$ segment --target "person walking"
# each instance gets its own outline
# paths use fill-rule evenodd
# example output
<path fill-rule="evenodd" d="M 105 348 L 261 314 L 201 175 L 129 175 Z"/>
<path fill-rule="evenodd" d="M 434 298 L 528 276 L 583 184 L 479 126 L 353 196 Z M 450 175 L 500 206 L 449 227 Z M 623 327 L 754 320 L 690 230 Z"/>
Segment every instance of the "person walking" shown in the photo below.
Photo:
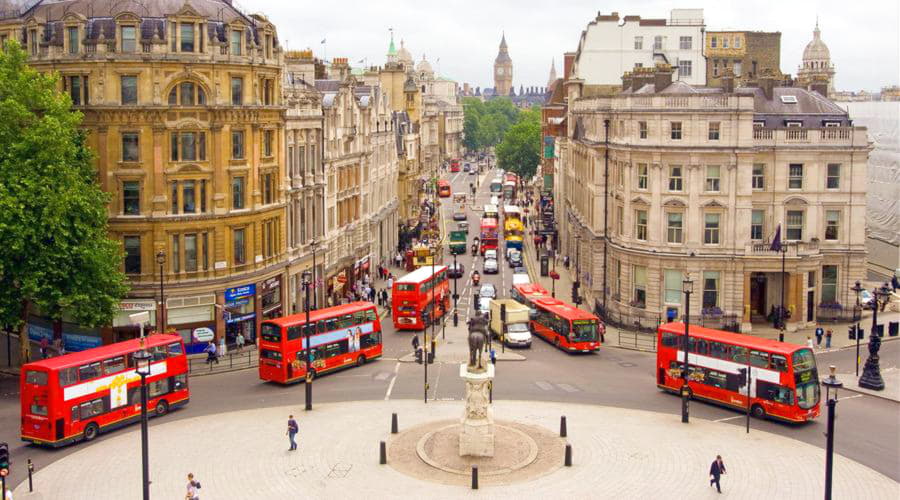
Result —
<path fill-rule="evenodd" d="M 821 346 L 822 339 L 824 335 L 824 329 L 820 326 L 822 325 L 818 324 L 816 329 L 815 330 L 816 344 L 817 346 Z"/>
<path fill-rule="evenodd" d="M 194 475 L 190 472 L 187 476 L 188 481 L 187 483 L 186 490 L 187 490 L 185 498 L 187 500 L 199 500 L 199 490 L 201 487 L 200 483 L 194 479 Z"/>
<path fill-rule="evenodd" d="M 236 338 L 236 348 L 238 352 L 241 352 L 245 344 L 245 338 L 242 333 L 243 332 L 238 332 L 238 334 Z"/>
<path fill-rule="evenodd" d="M 387 282 L 387 289 L 388 289 L 392 290 L 392 286 L 394 281 L 393 276 L 391 273 L 388 277 Z"/>
<path fill-rule="evenodd" d="M 720 477 L 726 473 L 726 469 L 723 461 L 721 455 L 717 455 L 716 459 L 712 462 L 709 473 L 711 477 L 710 478 L 710 488 L 715 484 L 717 490 L 721 495 Z"/>
<path fill-rule="evenodd" d="M 832 335 L 833 333 L 831 328 L 830 328 L 826 330 L 825 336 L 826 344 L 826 348 L 830 348 L 831 346 Z"/>
<path fill-rule="evenodd" d="M 385 290 L 382 290 L 382 305 L 390 310 L 390 305 L 389 293 L 387 289 L 383 289 Z"/>
<path fill-rule="evenodd" d="M 287 425 L 287 436 L 289 437 L 290 445 L 289 451 L 293 451 L 297 450 L 297 444 L 295 440 L 295 437 L 299 431 L 299 426 L 293 415 L 289 415 L 289 419 Z"/>
<path fill-rule="evenodd" d="M 40 342 L 40 348 L 41 358 L 45 360 L 48 356 L 49 344 L 49 342 L 46 337 L 42 337 L 41 341 Z"/>
<path fill-rule="evenodd" d="M 208 355 L 206 362 L 207 366 L 208 365 L 214 362 L 217 364 L 219 363 L 217 356 L 217 348 L 215 342 L 211 340 L 207 346 L 204 350 Z"/>

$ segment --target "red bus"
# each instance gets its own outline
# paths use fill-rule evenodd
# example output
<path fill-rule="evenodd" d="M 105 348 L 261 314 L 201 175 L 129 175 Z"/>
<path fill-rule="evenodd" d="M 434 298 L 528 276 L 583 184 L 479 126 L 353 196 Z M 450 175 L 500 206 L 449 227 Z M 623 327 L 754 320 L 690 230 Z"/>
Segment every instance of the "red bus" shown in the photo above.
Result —
<path fill-rule="evenodd" d="M 261 333 L 259 341 L 259 375 L 262 380 L 286 384 L 300 381 L 307 377 L 307 360 L 312 357 L 312 368 L 309 372 L 309 377 L 346 367 L 363 365 L 369 360 L 381 357 L 383 350 L 381 325 L 375 305 L 369 302 L 355 302 L 348 304 L 310 311 L 310 320 L 307 327 L 306 312 L 265 321 L 261 324 Z M 307 352 L 308 344 L 311 344 L 311 352 Z"/>
<path fill-rule="evenodd" d="M 438 180 L 438 193 L 440 197 L 450 197 L 452 193 L 451 192 L 451 186 L 449 180 Z"/>
<path fill-rule="evenodd" d="M 536 300 L 542 298 L 551 298 L 551 293 L 539 284 L 535 283 L 528 283 L 524 284 L 514 285 L 511 290 L 511 298 L 527 306 L 531 309 L 532 319 L 536 314 L 536 309 L 533 303 Z"/>
<path fill-rule="evenodd" d="M 91 441 L 99 434 L 140 420 L 141 400 L 141 381 L 132 355 L 143 347 L 140 338 L 126 341 L 25 364 L 22 368 L 20 378 L 21 424 L 21 439 L 26 442 L 57 447 L 83 440 Z M 181 337 L 173 334 L 156 334 L 145 337 L 144 346 L 151 355 L 150 374 L 146 379 L 148 394 L 148 411 L 151 416 L 162 416 L 170 410 L 187 404 L 189 400 L 188 377 L 188 362 Z"/>
<path fill-rule="evenodd" d="M 461 163 L 459 159 L 451 159 L 450 162 L 450 172 L 452 173 L 456 173 L 460 172 L 460 165 Z"/>
<path fill-rule="evenodd" d="M 422 330 L 445 313 L 450 310 L 450 292 L 448 272 L 446 266 L 424 266 L 393 282 L 392 294 L 392 312 L 394 327 L 399 330 Z"/>
<path fill-rule="evenodd" d="M 746 411 L 748 402 L 747 387 L 740 385 L 740 369 L 750 369 L 750 406 L 752 415 L 762 418 L 768 416 L 790 422 L 801 422 L 813 419 L 819 415 L 820 391 L 815 357 L 811 349 L 802 346 L 690 325 L 688 385 L 693 397 Z M 684 323 L 668 323 L 658 328 L 657 367 L 657 387 L 678 394 L 684 383 L 682 377 L 684 357 Z"/>
<path fill-rule="evenodd" d="M 498 249 L 498 241 L 499 235 L 498 220 L 494 218 L 485 218 L 481 220 L 480 237 L 480 251 L 481 255 L 484 255 L 486 250 L 494 249 Z"/>
<path fill-rule="evenodd" d="M 600 336 L 603 330 L 603 325 L 595 315 L 554 298 L 544 297 L 535 299 L 532 303 L 536 313 L 531 323 L 533 332 L 559 348 L 569 352 L 589 352 L 599 350 L 600 344 Z"/>

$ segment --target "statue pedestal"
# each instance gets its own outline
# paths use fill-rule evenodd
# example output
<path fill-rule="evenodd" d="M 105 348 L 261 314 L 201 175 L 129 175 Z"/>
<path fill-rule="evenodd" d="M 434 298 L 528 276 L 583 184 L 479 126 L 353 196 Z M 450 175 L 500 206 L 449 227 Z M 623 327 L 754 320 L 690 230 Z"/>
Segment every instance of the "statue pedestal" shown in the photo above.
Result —
<path fill-rule="evenodd" d="M 487 363 L 484 371 L 478 372 L 469 371 L 467 364 L 463 362 L 460 366 L 460 376 L 465 380 L 466 388 L 465 410 L 461 422 L 462 429 L 459 436 L 459 456 L 465 456 L 494 457 L 494 428 L 493 413 L 490 404 L 490 385 L 494 377 L 494 365 Z"/>

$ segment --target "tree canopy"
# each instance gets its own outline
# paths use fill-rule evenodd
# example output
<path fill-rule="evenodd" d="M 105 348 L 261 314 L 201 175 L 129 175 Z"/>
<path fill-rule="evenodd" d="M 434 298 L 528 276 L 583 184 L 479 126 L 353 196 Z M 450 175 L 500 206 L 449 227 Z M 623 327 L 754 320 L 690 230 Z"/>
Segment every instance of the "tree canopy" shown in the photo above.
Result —
<path fill-rule="evenodd" d="M 497 98 L 484 102 L 476 98 L 469 97 L 463 99 L 464 113 L 464 144 L 468 150 L 473 151 L 493 147 L 499 144 L 507 130 L 518 120 L 520 112 L 508 98 Z"/>
<path fill-rule="evenodd" d="M 109 238 L 107 226 L 107 205 L 110 197 L 101 190 L 84 133 L 80 128 L 82 114 L 72 111 L 70 96 L 58 91 L 58 75 L 43 74 L 28 66 L 25 51 L 15 42 L 9 42 L 0 53 L 0 149 L 0 306 L 0 324 L 20 329 L 24 335 L 29 308 L 35 306 L 58 321 L 64 313 L 83 326 L 100 326 L 110 323 L 120 301 L 127 291 L 122 265 L 122 250 L 119 243 Z M 28 359 L 28 342 L 22 341 L 22 359 Z"/>
<path fill-rule="evenodd" d="M 513 172 L 526 179 L 534 177 L 541 158 L 541 114 L 538 107 L 533 109 L 521 112 L 516 123 L 511 126 L 496 149 L 499 167 L 505 170 Z"/>

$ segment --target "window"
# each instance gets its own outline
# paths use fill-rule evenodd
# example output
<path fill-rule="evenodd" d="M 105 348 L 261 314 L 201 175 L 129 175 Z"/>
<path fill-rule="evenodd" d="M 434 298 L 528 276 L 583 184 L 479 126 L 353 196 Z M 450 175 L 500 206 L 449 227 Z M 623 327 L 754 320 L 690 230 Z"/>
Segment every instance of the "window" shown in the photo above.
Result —
<path fill-rule="evenodd" d="M 244 130 L 233 130 L 232 133 L 232 159 L 244 159 Z"/>
<path fill-rule="evenodd" d="M 717 37 L 713 36 L 712 38 L 711 36 L 710 47 L 713 48 L 717 48 L 718 44 L 718 41 Z"/>
<path fill-rule="evenodd" d="M 796 241 L 802 240 L 804 217 L 804 211 L 800 210 L 788 210 L 786 216 L 786 223 L 787 227 L 786 234 L 786 239 Z"/>
<path fill-rule="evenodd" d="M 840 210 L 825 210 L 825 240 L 835 241 L 839 239 L 839 226 L 841 214 Z"/>
<path fill-rule="evenodd" d="M 679 165 L 673 165 L 669 167 L 669 183 L 668 187 L 669 191 L 675 191 L 677 192 L 682 191 L 682 167 Z"/>
<path fill-rule="evenodd" d="M 233 239 L 234 265 L 240 265 L 245 263 L 245 229 L 233 229 Z"/>
<path fill-rule="evenodd" d="M 654 38 L 654 42 L 653 49 L 656 50 L 661 50 L 663 47 L 663 37 L 661 36 L 655 36 Z"/>
<path fill-rule="evenodd" d="M 171 157 L 172 161 L 206 161 L 206 155 L 205 146 L 206 144 L 206 136 L 205 132 L 179 132 L 181 133 L 171 132 Z"/>
<path fill-rule="evenodd" d="M 752 210 L 751 215 L 751 221 L 750 236 L 751 240 L 762 240 L 764 232 L 764 210 Z"/>
<path fill-rule="evenodd" d="M 182 182 L 182 208 L 184 213 L 196 213 L 196 181 L 192 180 L 186 180 Z"/>
<path fill-rule="evenodd" d="M 104 374 L 108 375 L 117 373 L 126 369 L 125 356 L 117 356 L 103 361 Z"/>
<path fill-rule="evenodd" d="M 33 56 L 38 56 L 38 35 L 36 29 L 31 29 L 28 33 L 29 46 L 30 50 L 30 54 Z"/>
<path fill-rule="evenodd" d="M 648 137 L 648 131 L 647 122 L 645 121 L 640 121 L 638 122 L 639 126 L 639 137 L 642 139 L 647 139 Z"/>
<path fill-rule="evenodd" d="M 270 173 L 266 173 L 261 175 L 261 182 L 263 194 L 263 204 L 270 204 L 274 202 L 274 174 Z"/>
<path fill-rule="evenodd" d="M 692 76 L 692 61 L 688 60 L 678 60 L 678 71 L 680 77 L 688 77 Z"/>
<path fill-rule="evenodd" d="M 132 53 L 136 51 L 136 26 L 121 26 L 121 51 L 124 52 Z"/>
<path fill-rule="evenodd" d="M 203 270 L 208 270 L 209 266 L 209 234 L 205 231 L 202 235 L 202 262 Z"/>
<path fill-rule="evenodd" d="M 644 308 L 646 304 L 646 283 L 647 279 L 646 272 L 646 267 L 642 266 L 633 266 L 634 305 L 640 308 Z"/>
<path fill-rule="evenodd" d="M 708 165 L 706 168 L 706 173 L 705 190 L 708 192 L 718 192 L 720 189 L 720 166 L 716 165 Z"/>
<path fill-rule="evenodd" d="M 635 36 L 634 39 L 634 49 L 637 50 L 643 50 L 643 37 L 641 36 Z"/>
<path fill-rule="evenodd" d="M 197 271 L 198 254 L 197 249 L 197 234 L 184 234 L 184 252 L 185 272 L 193 272 Z"/>
<path fill-rule="evenodd" d="M 206 105 L 206 100 L 205 91 L 198 85 L 192 82 L 182 82 L 171 89 L 168 99 L 168 104 L 173 106 L 179 104 L 183 106 Z"/>
<path fill-rule="evenodd" d="M 790 164 L 789 166 L 788 189 L 802 189 L 803 185 L 803 164 Z"/>
<path fill-rule="evenodd" d="M 710 122 L 708 125 L 708 140 L 716 140 L 716 141 L 720 139 L 720 122 Z"/>
<path fill-rule="evenodd" d="M 264 130 L 263 151 L 263 157 L 271 157 L 273 153 L 274 130 Z"/>
<path fill-rule="evenodd" d="M 664 274 L 665 294 L 664 299 L 666 304 L 681 304 L 681 297 L 683 276 L 681 271 L 677 270 L 665 270 Z"/>
<path fill-rule="evenodd" d="M 783 95 L 779 97 L 781 101 L 786 104 L 797 104 L 798 102 L 797 97 L 794 95 Z M 796 122 L 799 124 L 795 125 L 796 126 L 800 126 L 800 122 Z M 791 126 L 790 124 L 789 122 L 789 126 Z"/>
<path fill-rule="evenodd" d="M 244 207 L 245 178 L 241 176 L 232 178 L 232 208 L 236 210 L 245 208 Z"/>
<path fill-rule="evenodd" d="M 83 382 L 99 377 L 101 374 L 101 369 L 100 362 L 96 362 L 84 365 L 83 365 L 78 368 L 79 380 Z"/>
<path fill-rule="evenodd" d="M 237 106 L 242 105 L 243 101 L 243 78 L 239 77 L 231 77 L 231 100 L 232 104 Z"/>
<path fill-rule="evenodd" d="M 741 77 L 742 75 L 742 62 L 740 61 L 734 61 L 733 68 L 733 72 L 735 76 L 736 77 Z"/>
<path fill-rule="evenodd" d="M 624 211 L 622 206 L 616 206 L 616 221 L 617 233 L 620 237 L 624 232 Z"/>
<path fill-rule="evenodd" d="M 78 54 L 80 41 L 79 38 L 79 27 L 67 27 L 68 43 L 68 54 Z"/>
<path fill-rule="evenodd" d="M 137 76 L 129 75 L 131 76 L 121 76 L 120 80 L 121 92 L 121 104 L 126 105 L 130 105 L 137 104 Z"/>
<path fill-rule="evenodd" d="M 837 296 L 838 270 L 836 265 L 824 265 L 822 268 L 822 290 L 821 301 L 824 303 L 829 303 L 836 302 Z"/>
<path fill-rule="evenodd" d="M 636 210 L 635 213 L 635 235 L 637 240 L 646 241 L 647 239 L 647 210 Z"/>
<path fill-rule="evenodd" d="M 741 37 L 736 35 L 733 41 L 733 47 L 736 48 L 736 49 L 741 47 Z"/>
<path fill-rule="evenodd" d="M 649 179 L 648 164 L 644 163 L 639 163 L 637 166 L 637 189 L 647 190 L 649 185 Z"/>
<path fill-rule="evenodd" d="M 683 237 L 683 214 L 679 212 L 669 212 L 667 215 L 667 242 L 679 244 L 682 243 Z"/>
<path fill-rule="evenodd" d="M 180 23 L 180 52 L 194 52 L 194 23 Z"/>
<path fill-rule="evenodd" d="M 840 185 L 840 178 L 841 164 L 827 164 L 826 187 L 828 189 L 839 189 Z"/>
<path fill-rule="evenodd" d="M 676 140 L 682 140 L 682 122 L 670 122 L 671 134 L 671 139 Z"/>
<path fill-rule="evenodd" d="M 241 55 L 242 51 L 242 31 L 238 30 L 232 30 L 230 33 L 230 53 L 233 55 Z"/>
<path fill-rule="evenodd" d="M 752 170 L 752 190 L 761 190 L 765 189 L 765 164 L 754 164 Z"/>
<path fill-rule="evenodd" d="M 179 213 L 178 194 L 178 182 L 174 180 L 171 184 L 171 208 L 170 212 L 173 214 Z"/>
<path fill-rule="evenodd" d="M 48 382 L 49 377 L 47 372 L 34 370 L 27 370 L 26 373 L 26 383 L 29 384 L 41 386 L 46 386 Z"/>
<path fill-rule="evenodd" d="M 704 244 L 708 244 L 712 245 L 719 244 L 720 222 L 721 215 L 717 213 L 706 213 L 704 221 Z"/>
<path fill-rule="evenodd" d="M 718 271 L 703 271 L 703 295 L 702 308 L 712 308 L 718 306 L 718 297 L 720 274 Z"/>
<path fill-rule="evenodd" d="M 127 132 L 122 134 L 122 162 L 135 162 L 139 161 L 139 133 L 135 132 Z"/>
<path fill-rule="evenodd" d="M 173 235 L 172 240 L 172 273 L 179 273 L 181 269 L 180 235 Z"/>
<path fill-rule="evenodd" d="M 124 260 L 125 274 L 141 274 L 141 253 L 140 236 L 124 236 L 124 251 L 125 255 Z"/>
<path fill-rule="evenodd" d="M 681 36 L 679 41 L 679 45 L 681 50 L 691 50 L 692 48 L 692 37 L 690 36 Z"/>
<path fill-rule="evenodd" d="M 88 94 L 88 78 L 85 76 L 76 76 L 68 76 L 64 77 L 63 82 L 64 90 L 67 91 L 74 106 L 78 106 L 89 103 Z"/>
<path fill-rule="evenodd" d="M 727 37 L 723 37 L 722 40 L 722 48 L 729 48 L 729 38 Z"/>
<path fill-rule="evenodd" d="M 712 73 L 715 78 L 719 77 L 719 60 L 714 58 L 713 63 L 713 69 Z"/>
<path fill-rule="evenodd" d="M 122 183 L 123 201 L 123 215 L 140 215 L 140 181 L 125 181 Z"/>

